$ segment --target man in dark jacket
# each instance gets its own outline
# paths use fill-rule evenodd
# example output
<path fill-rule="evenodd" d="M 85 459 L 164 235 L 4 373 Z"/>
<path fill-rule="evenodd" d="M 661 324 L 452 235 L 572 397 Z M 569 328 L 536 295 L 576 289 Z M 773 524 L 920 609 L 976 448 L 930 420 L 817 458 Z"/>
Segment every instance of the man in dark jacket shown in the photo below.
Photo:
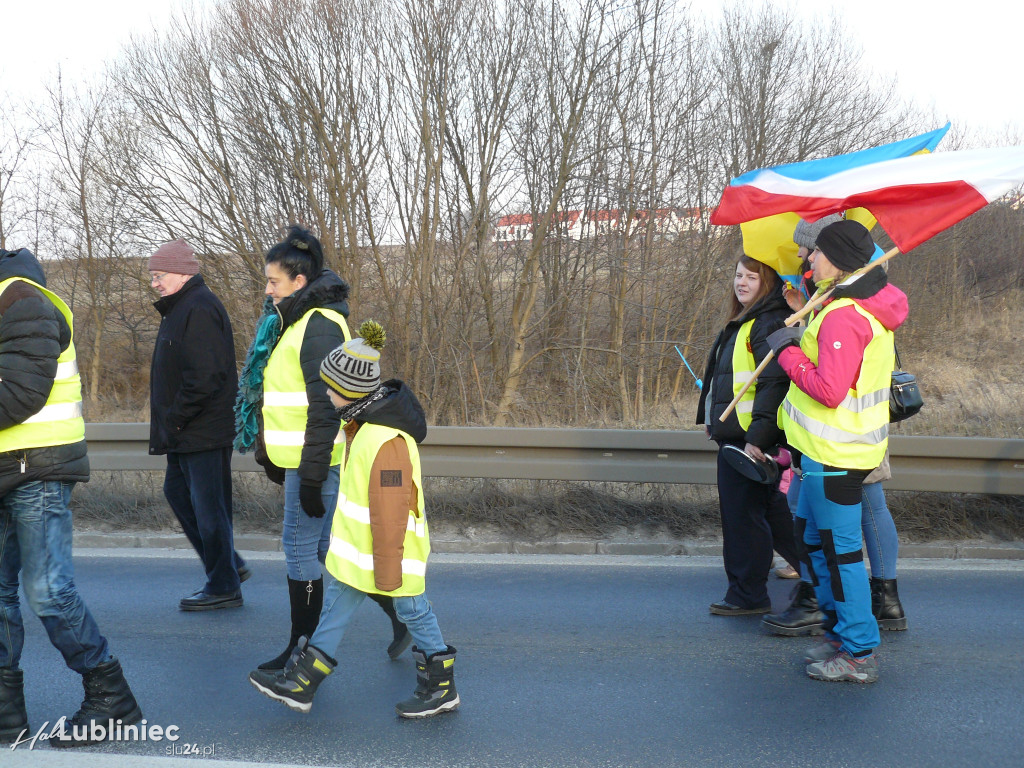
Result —
<path fill-rule="evenodd" d="M 151 417 L 150 454 L 167 454 L 164 495 L 204 566 L 206 581 L 202 589 L 180 600 L 181 610 L 196 611 L 242 606 L 240 584 L 250 573 L 233 546 L 231 460 L 234 427 L 233 406 L 238 386 L 231 324 L 223 305 L 203 281 L 193 249 L 182 239 L 163 244 L 150 258 L 148 264 L 153 287 L 162 297 L 153 304 L 162 317 L 151 364 Z"/>
<path fill-rule="evenodd" d="M 73 318 L 69 307 L 47 288 L 42 268 L 30 250 L 0 251 L 0 744 L 30 738 L 24 695 L 23 671 L 18 667 L 25 639 L 19 601 L 19 578 L 30 608 L 40 618 L 53 645 L 61 652 L 68 667 L 82 675 L 86 696 L 79 711 L 49 740 L 52 747 L 84 745 L 106 740 L 108 723 L 115 721 L 125 726 L 142 721 L 142 713 L 125 679 L 119 661 L 111 655 L 107 642 L 75 587 L 72 563 L 72 523 L 69 502 L 74 483 L 90 479 L 82 411 L 81 386 L 73 342 Z"/>

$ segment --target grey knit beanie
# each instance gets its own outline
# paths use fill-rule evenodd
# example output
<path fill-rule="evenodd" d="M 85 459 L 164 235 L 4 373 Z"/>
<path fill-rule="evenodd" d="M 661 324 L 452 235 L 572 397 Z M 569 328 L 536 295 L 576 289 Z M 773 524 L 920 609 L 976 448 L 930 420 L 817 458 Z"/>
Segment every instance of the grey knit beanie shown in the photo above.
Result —
<path fill-rule="evenodd" d="M 347 341 L 330 352 L 323 361 L 320 368 L 320 376 L 328 387 L 349 400 L 358 400 L 375 391 L 380 385 L 380 351 L 386 343 L 385 329 L 373 320 L 363 322 L 359 329 L 360 336 Z"/>
<path fill-rule="evenodd" d="M 161 272 L 184 275 L 194 275 L 200 272 L 200 266 L 190 245 L 182 238 L 162 244 L 150 257 L 148 263 L 148 270 L 152 272 Z"/>
<path fill-rule="evenodd" d="M 793 236 L 794 242 L 799 246 L 805 247 L 812 251 L 816 248 L 816 244 L 817 238 L 821 231 L 828 225 L 842 220 L 841 214 L 830 214 L 813 222 L 808 222 L 802 219 L 797 223 Z"/>

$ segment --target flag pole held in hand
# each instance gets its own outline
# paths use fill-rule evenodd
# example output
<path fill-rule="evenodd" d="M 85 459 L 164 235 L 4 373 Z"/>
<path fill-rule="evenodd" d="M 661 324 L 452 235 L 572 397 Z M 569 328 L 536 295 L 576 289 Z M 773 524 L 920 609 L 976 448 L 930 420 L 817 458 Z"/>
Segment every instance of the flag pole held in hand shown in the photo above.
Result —
<path fill-rule="evenodd" d="M 754 371 L 749 379 L 725 409 L 720 417 L 720 421 L 724 422 L 732 412 L 748 389 L 754 384 L 759 376 L 775 356 L 771 349 Z M 788 326 L 792 326 L 827 300 L 838 286 L 834 286 L 820 295 L 814 297 L 802 308 L 787 318 L 784 324 Z M 849 275 L 840 285 L 848 285 L 852 282 L 876 267 L 886 262 L 899 253 L 899 248 L 893 248 L 881 257 L 871 262 Z"/>

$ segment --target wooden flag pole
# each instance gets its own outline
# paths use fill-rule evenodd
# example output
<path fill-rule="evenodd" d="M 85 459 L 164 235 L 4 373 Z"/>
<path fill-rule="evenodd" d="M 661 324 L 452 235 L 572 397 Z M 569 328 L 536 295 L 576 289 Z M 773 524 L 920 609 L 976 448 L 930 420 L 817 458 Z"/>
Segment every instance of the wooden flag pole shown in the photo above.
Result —
<path fill-rule="evenodd" d="M 736 395 L 726 408 L 720 418 L 721 423 L 725 421 L 735 408 L 742 397 L 753 384 L 774 357 L 774 351 L 770 350 L 762 361 L 753 372 L 750 379 Z M 792 326 L 828 299 L 837 286 L 834 287 L 822 294 L 811 299 L 806 305 L 786 319 L 785 326 Z M 899 249 L 894 247 L 877 260 L 869 263 L 853 273 L 843 282 L 845 283 L 851 278 L 861 276 L 876 267 L 886 262 L 899 253 Z"/>

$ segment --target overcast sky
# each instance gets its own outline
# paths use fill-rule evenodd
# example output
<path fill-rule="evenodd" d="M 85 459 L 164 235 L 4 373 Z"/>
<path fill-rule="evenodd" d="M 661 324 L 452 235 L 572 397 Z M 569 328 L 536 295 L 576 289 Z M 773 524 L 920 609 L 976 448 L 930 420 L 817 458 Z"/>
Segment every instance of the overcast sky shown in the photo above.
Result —
<path fill-rule="evenodd" d="M 851 3 L 832 0 L 790 0 L 789 5 L 808 15 L 836 7 L 853 38 L 864 47 L 866 58 L 877 71 L 896 73 L 902 92 L 926 109 L 933 109 L 939 122 L 950 118 L 958 128 L 971 132 L 982 130 L 1001 137 L 1005 128 L 1024 136 L 1024 99 L 1020 98 L 1021 31 L 1024 27 L 1024 5 L 1017 0 L 971 0 L 952 6 L 915 0 L 860 0 Z M 80 73 L 98 71 L 104 60 L 113 56 L 132 33 L 144 33 L 165 23 L 172 8 L 179 8 L 184 0 L 6 0 L 0 21 L 3 32 L 4 55 L 0 57 L 0 90 L 28 96 L 40 92 L 42 82 L 62 66 L 65 76 L 76 80 Z M 695 9 L 716 14 L 723 0 L 693 0 Z M 191 0 L 198 6 L 213 4 L 213 0 Z"/>

